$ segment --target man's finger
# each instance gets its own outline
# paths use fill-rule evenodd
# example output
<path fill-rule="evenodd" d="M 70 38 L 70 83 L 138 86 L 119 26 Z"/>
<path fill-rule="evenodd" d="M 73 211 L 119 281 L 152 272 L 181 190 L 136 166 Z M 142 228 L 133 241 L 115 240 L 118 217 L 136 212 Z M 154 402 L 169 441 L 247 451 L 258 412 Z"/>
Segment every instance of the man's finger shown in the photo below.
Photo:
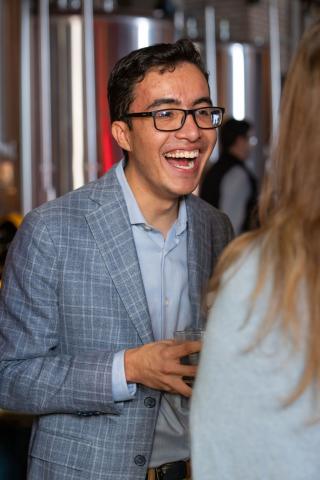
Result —
<path fill-rule="evenodd" d="M 180 343 L 181 342 L 175 342 L 175 344 L 173 344 L 172 349 L 174 349 L 174 352 L 175 356 L 180 357 L 185 356 L 192 353 L 196 353 L 200 351 L 202 347 L 202 342 L 197 340 L 198 341 L 188 341 Z"/>

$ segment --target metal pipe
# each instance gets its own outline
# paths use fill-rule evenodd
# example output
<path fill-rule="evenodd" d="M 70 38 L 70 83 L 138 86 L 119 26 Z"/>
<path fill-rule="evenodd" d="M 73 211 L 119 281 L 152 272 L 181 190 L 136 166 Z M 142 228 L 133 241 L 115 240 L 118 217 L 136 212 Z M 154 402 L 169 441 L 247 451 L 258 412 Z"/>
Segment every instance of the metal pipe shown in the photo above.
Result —
<path fill-rule="evenodd" d="M 84 57 L 82 45 L 83 35 L 82 18 L 76 15 L 71 21 L 71 28 L 70 33 L 71 47 L 70 51 L 71 55 L 71 105 L 72 133 L 72 187 L 77 188 L 86 183 L 85 174 L 85 170 L 84 133 L 85 129 L 84 124 L 84 100 L 83 57 Z"/>
<path fill-rule="evenodd" d="M 213 7 L 207 6 L 205 9 L 205 34 L 206 56 L 206 63 L 207 69 L 210 73 L 209 82 L 211 97 L 214 105 L 218 104 L 217 103 L 217 91 L 216 58 L 216 40 L 215 17 L 215 11 Z"/>
<path fill-rule="evenodd" d="M 278 0 L 269 0 L 269 34 L 271 69 L 271 96 L 272 110 L 271 108 L 272 133 L 273 139 L 275 136 L 277 131 L 279 118 L 279 109 L 281 93 L 281 74 L 280 51 L 280 42 L 279 19 L 279 11 Z"/>
<path fill-rule="evenodd" d="M 50 200 L 56 197 L 56 193 L 52 181 L 52 148 L 51 103 L 50 65 L 50 34 L 49 11 L 49 0 L 40 0 L 39 9 L 40 14 L 39 18 L 40 26 L 40 43 L 39 47 L 40 59 L 40 123 L 41 133 L 40 137 L 41 149 L 41 158 L 42 168 L 41 172 L 42 178 L 42 182 L 46 201 Z"/>
<path fill-rule="evenodd" d="M 21 0 L 21 26 L 20 49 L 20 109 L 21 113 L 20 120 L 20 147 L 21 169 L 21 187 L 22 191 L 21 200 L 21 207 L 23 216 L 32 209 L 32 192 L 33 188 L 32 181 L 32 166 L 31 143 L 31 83 L 30 78 L 31 74 L 30 37 L 30 0 Z"/>
<path fill-rule="evenodd" d="M 85 91 L 85 98 L 86 132 L 87 166 L 88 170 L 87 173 L 88 181 L 91 181 L 97 178 L 97 148 L 96 125 L 95 75 L 94 56 L 93 12 L 93 4 L 92 0 L 87 0 L 82 2 L 83 8 L 84 38 L 84 69 Z"/>
<path fill-rule="evenodd" d="M 215 15 L 215 9 L 211 6 L 206 6 L 204 11 L 205 17 L 205 49 L 206 67 L 210 74 L 209 77 L 209 81 L 210 93 L 213 105 L 217 105 L 218 98 L 217 87 L 216 57 L 216 38 Z M 215 149 L 214 148 L 211 159 L 217 159 L 219 154 L 219 147 L 217 142 Z"/>

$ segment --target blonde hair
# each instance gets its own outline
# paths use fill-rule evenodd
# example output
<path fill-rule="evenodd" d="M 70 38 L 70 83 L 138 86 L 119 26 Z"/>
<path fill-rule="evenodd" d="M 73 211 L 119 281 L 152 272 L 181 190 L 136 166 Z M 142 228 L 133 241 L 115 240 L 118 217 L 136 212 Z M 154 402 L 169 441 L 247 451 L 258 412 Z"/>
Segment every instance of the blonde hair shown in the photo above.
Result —
<path fill-rule="evenodd" d="M 272 273 L 272 302 L 271 309 L 261 323 L 256 339 L 257 344 L 279 319 L 284 334 L 293 339 L 296 348 L 299 344 L 299 336 L 301 321 L 298 310 L 302 287 L 306 295 L 307 341 L 304 369 L 298 383 L 285 404 L 293 403 L 312 383 L 318 392 L 320 388 L 320 186 L 320 21 L 305 32 L 288 73 L 283 92 L 281 103 L 279 134 L 273 150 L 270 167 L 266 174 L 259 204 L 260 228 L 239 237 L 228 246 L 217 265 L 209 290 L 217 293 L 221 284 L 221 275 L 242 255 L 245 250 L 258 244 L 261 251 L 257 283 L 252 295 L 252 305 L 261 291 L 268 274 Z"/>

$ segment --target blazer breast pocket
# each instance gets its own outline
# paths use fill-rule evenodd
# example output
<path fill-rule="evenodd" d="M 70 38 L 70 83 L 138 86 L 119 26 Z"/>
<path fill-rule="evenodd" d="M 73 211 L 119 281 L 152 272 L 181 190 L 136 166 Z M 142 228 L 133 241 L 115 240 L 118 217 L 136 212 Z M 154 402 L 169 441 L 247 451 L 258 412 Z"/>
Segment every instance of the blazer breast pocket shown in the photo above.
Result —
<path fill-rule="evenodd" d="M 30 451 L 28 479 L 44 479 L 57 480 L 62 478 L 66 480 L 82 479 L 87 479 L 88 475 L 82 470 L 86 469 L 88 473 L 92 447 L 90 444 L 84 442 L 67 436 L 59 435 L 40 429 L 36 432 Z"/>

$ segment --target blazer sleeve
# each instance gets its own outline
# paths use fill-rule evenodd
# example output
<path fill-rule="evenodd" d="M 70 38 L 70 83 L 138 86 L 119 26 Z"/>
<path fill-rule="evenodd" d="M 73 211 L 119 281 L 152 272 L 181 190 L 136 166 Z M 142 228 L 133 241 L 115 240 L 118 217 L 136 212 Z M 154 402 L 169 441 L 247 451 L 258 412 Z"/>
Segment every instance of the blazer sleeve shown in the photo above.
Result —
<path fill-rule="evenodd" d="M 114 352 L 82 353 L 78 355 L 66 353 L 66 349 L 61 349 L 59 331 L 59 270 L 57 252 L 46 226 L 39 215 L 35 211 L 28 215 L 14 238 L 8 255 L 3 278 L 3 286 L 0 292 L 0 406 L 5 409 L 33 414 L 60 413 L 120 413 L 121 405 L 113 402 L 111 377 Z"/>

